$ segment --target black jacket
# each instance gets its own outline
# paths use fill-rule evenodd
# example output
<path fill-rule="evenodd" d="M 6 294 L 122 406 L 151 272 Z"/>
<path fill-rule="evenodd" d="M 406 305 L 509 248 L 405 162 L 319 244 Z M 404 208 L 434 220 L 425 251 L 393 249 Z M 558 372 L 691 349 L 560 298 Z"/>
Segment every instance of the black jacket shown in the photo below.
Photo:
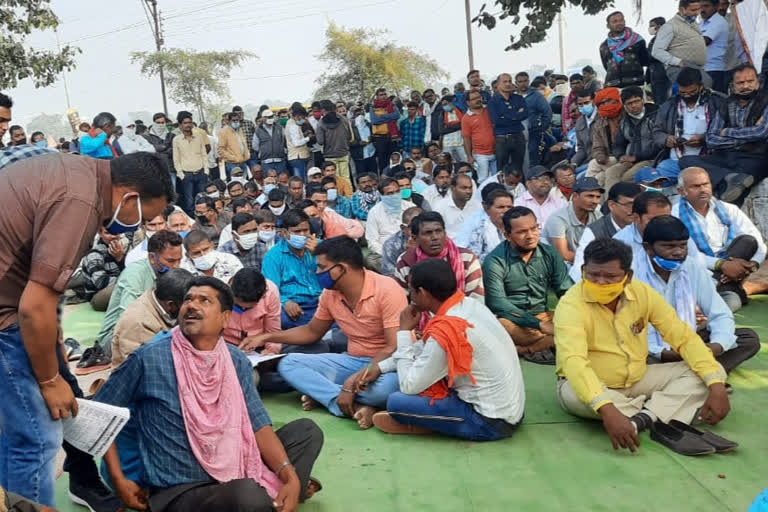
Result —
<path fill-rule="evenodd" d="M 620 64 L 616 64 L 610 51 L 606 40 L 600 45 L 599 50 L 602 62 L 606 72 L 604 87 L 617 87 L 621 88 L 629 86 L 643 86 L 644 82 L 644 67 L 649 64 L 649 56 L 645 40 L 640 40 L 633 45 L 624 50 L 624 59 Z"/>
<path fill-rule="evenodd" d="M 617 159 L 625 155 L 630 155 L 635 157 L 637 161 L 654 160 L 664 146 L 656 143 L 653 136 L 653 131 L 657 109 L 656 105 L 646 104 L 644 117 L 638 121 L 625 113 L 621 118 L 612 149 L 612 153 Z"/>

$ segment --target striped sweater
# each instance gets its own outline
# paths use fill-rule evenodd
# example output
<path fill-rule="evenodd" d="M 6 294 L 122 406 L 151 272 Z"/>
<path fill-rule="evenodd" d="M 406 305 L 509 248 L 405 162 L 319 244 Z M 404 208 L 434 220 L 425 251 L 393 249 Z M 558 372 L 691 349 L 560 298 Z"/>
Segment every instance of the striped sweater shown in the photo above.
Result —
<path fill-rule="evenodd" d="M 465 296 L 474 298 L 484 303 L 484 293 L 482 269 L 479 259 L 473 252 L 468 249 L 459 247 L 464 268 L 465 281 L 464 286 Z M 412 266 L 416 264 L 416 249 L 410 249 L 401 255 L 397 262 L 395 272 L 393 276 L 398 283 L 405 289 L 408 290 L 408 277 Z"/>

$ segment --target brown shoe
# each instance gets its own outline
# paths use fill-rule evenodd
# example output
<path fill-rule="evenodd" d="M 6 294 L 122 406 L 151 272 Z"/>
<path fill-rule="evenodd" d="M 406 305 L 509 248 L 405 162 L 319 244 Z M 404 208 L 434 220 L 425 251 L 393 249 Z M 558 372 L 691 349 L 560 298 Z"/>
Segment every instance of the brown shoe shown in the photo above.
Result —
<path fill-rule="evenodd" d="M 421 426 L 404 424 L 397 421 L 386 411 L 382 411 L 373 415 L 373 423 L 381 431 L 391 434 L 430 434 L 434 432 Z"/>

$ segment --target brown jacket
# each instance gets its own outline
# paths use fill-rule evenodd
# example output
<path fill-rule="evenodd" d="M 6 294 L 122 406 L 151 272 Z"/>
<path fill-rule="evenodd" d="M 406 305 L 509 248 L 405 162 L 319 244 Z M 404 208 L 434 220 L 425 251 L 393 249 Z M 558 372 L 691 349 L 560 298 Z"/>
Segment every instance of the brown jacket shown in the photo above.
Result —
<path fill-rule="evenodd" d="M 163 312 L 154 299 L 154 289 L 149 289 L 126 308 L 115 327 L 112 340 L 112 370 L 116 369 L 128 356 L 141 346 L 149 341 L 159 332 L 171 329 L 175 325 L 166 321 L 163 316 Z"/>
<path fill-rule="evenodd" d="M 236 133 L 230 126 L 225 126 L 220 130 L 217 148 L 218 157 L 226 163 L 242 163 L 250 159 L 249 141 L 246 141 L 241 127 Z"/>
<path fill-rule="evenodd" d="M 597 163 L 605 164 L 607 160 L 612 154 L 612 149 L 621 116 L 609 120 L 603 117 L 598 116 L 593 125 L 592 129 L 593 141 L 592 153 L 591 157 L 599 162 Z"/>

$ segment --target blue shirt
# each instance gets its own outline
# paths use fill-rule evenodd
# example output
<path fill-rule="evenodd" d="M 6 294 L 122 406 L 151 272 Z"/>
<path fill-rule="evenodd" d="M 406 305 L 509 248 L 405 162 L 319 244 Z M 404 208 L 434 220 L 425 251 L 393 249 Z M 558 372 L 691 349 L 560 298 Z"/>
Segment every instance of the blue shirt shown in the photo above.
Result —
<path fill-rule="evenodd" d="M 509 99 L 505 99 L 501 94 L 497 93 L 491 99 L 488 104 L 488 108 L 495 135 L 505 135 L 519 133 L 523 131 L 522 121 L 528 118 L 528 109 L 525 101 L 521 96 L 511 93 Z"/>
<path fill-rule="evenodd" d="M 712 42 L 707 48 L 707 59 L 704 70 L 708 71 L 725 71 L 725 55 L 728 45 L 729 31 L 728 22 L 717 12 L 708 19 L 703 21 L 699 24 L 702 35 L 712 40 Z"/>
<path fill-rule="evenodd" d="M 426 126 L 425 118 L 417 115 L 412 122 L 407 118 L 400 121 L 399 126 L 402 147 L 404 151 L 409 153 L 412 147 L 417 147 L 422 148 L 424 145 L 424 141 Z"/>
<path fill-rule="evenodd" d="M 163 332 L 131 354 L 112 374 L 93 400 L 123 407 L 131 406 L 131 419 L 129 423 L 137 434 L 138 450 L 143 468 L 141 481 L 153 487 L 166 488 L 176 485 L 211 480 L 194 455 L 189 443 L 180 404 L 177 379 L 171 351 L 171 332 Z M 243 352 L 233 345 L 226 344 L 233 361 L 243 393 L 252 428 L 254 432 L 272 423 L 254 386 L 252 365 Z"/>
<path fill-rule="evenodd" d="M 353 215 L 351 203 L 349 199 L 343 196 L 337 196 L 333 206 L 333 210 L 340 215 L 344 217 L 350 219 L 354 219 Z"/>
<path fill-rule="evenodd" d="M 89 156 L 95 158 L 110 159 L 114 156 L 110 147 L 105 144 L 107 137 L 106 132 L 102 132 L 94 138 L 89 134 L 84 134 L 80 139 L 80 154 L 84 156 Z"/>
<path fill-rule="evenodd" d="M 528 131 L 540 131 L 548 129 L 551 124 L 553 116 L 551 106 L 543 95 L 533 88 L 529 88 L 524 96 L 528 111 Z"/>
<path fill-rule="evenodd" d="M 299 258 L 292 250 L 285 239 L 281 239 L 273 248 L 268 251 L 262 263 L 262 274 L 277 286 L 280 291 L 280 299 L 283 306 L 289 300 L 301 305 L 316 304 L 322 291 L 316 276 L 316 259 L 308 250 L 304 250 L 303 257 Z"/>

